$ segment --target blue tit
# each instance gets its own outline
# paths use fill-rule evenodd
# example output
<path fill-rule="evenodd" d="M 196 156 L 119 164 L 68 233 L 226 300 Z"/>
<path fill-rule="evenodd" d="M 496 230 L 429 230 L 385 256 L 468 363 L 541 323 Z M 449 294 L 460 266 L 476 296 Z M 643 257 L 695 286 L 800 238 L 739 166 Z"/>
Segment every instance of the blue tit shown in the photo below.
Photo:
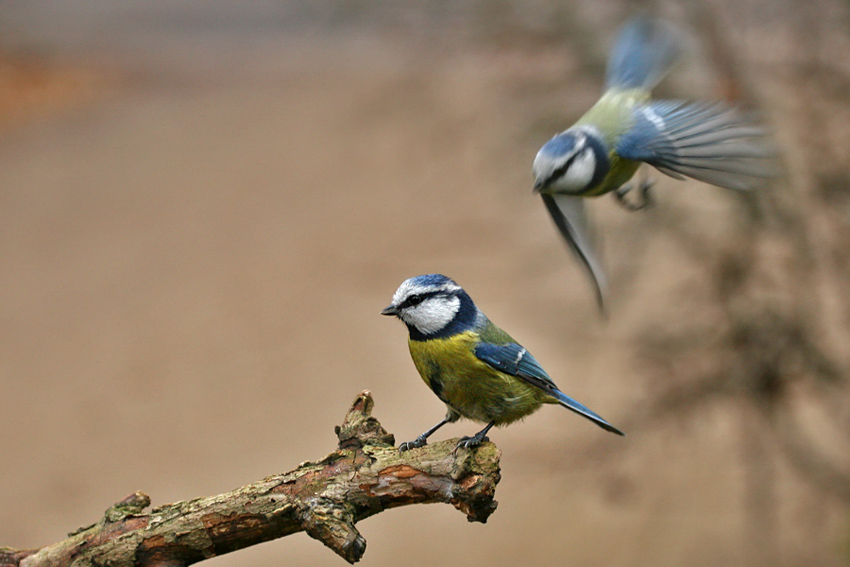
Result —
<path fill-rule="evenodd" d="M 487 440 L 486 434 L 492 427 L 510 424 L 534 412 L 544 404 L 559 404 L 594 422 L 601 427 L 619 435 L 625 435 L 593 411 L 562 393 L 534 357 L 506 333 L 491 322 L 457 283 L 443 275 L 432 274 L 414 277 L 403 282 L 395 293 L 391 304 L 380 312 L 384 315 L 395 316 L 405 323 L 409 332 L 409 349 L 415 366 L 424 381 L 448 409 L 444 419 L 412 441 L 400 444 L 401 451 L 423 446 L 437 429 L 462 417 L 487 424 L 482 430 L 470 437 L 462 437 L 457 447 L 474 447 Z"/>
<path fill-rule="evenodd" d="M 603 267 L 595 251 L 584 199 L 613 192 L 626 206 L 625 195 L 632 186 L 627 184 L 642 163 L 648 163 L 667 175 L 680 180 L 688 177 L 721 187 L 738 190 L 751 189 L 772 174 L 771 153 L 767 148 L 765 129 L 748 121 L 740 110 L 720 103 L 691 103 L 674 100 L 650 100 L 650 90 L 664 77 L 683 50 L 683 36 L 667 22 L 641 17 L 630 22 L 621 31 L 608 61 L 605 90 L 598 102 L 571 127 L 555 136 L 542 146 L 533 161 L 534 191 L 540 194 L 559 231 L 587 269 L 595 285 L 600 308 L 604 309 L 608 285 Z M 649 183 L 641 186 L 645 206 L 649 201 Z"/>

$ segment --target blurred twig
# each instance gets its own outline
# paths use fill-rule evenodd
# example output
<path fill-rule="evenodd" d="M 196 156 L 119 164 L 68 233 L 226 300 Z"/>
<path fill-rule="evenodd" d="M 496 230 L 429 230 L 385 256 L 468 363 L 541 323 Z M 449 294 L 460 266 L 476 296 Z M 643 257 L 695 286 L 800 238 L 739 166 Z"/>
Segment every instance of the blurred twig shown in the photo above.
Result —
<path fill-rule="evenodd" d="M 355 399 L 342 426 L 337 427 L 340 448 L 317 462 L 305 462 L 292 472 L 272 476 L 224 494 L 166 505 L 142 512 L 151 503 L 148 495 L 138 492 L 110 507 L 98 523 L 71 533 L 66 540 L 35 550 L 0 549 L 0 567 L 32 567 L 61 565 L 160 566 L 184 566 L 303 530 L 351 563 L 359 561 L 367 545 L 354 523 L 390 508 L 412 504 L 449 503 L 466 515 L 469 521 L 485 522 L 498 505 L 493 498 L 499 475 L 500 451 L 490 442 L 472 451 L 462 450 L 453 455 L 456 439 L 401 453 L 394 446 L 394 439 L 371 414 L 373 399 L 367 390 Z"/>

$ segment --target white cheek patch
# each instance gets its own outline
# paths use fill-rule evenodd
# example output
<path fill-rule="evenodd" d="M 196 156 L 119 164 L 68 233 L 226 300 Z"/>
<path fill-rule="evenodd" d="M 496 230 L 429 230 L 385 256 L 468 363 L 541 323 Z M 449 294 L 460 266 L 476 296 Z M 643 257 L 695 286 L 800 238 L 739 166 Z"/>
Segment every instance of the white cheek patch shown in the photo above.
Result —
<path fill-rule="evenodd" d="M 401 315 L 403 321 L 413 326 L 424 335 L 436 333 L 443 329 L 454 319 L 460 308 L 460 299 L 456 297 L 435 297 L 426 300 L 414 307 L 405 309 Z"/>
<path fill-rule="evenodd" d="M 561 178 L 558 180 L 557 185 L 569 191 L 585 189 L 590 183 L 596 168 L 596 161 L 593 151 L 589 148 L 585 148 L 576 158 Z"/>

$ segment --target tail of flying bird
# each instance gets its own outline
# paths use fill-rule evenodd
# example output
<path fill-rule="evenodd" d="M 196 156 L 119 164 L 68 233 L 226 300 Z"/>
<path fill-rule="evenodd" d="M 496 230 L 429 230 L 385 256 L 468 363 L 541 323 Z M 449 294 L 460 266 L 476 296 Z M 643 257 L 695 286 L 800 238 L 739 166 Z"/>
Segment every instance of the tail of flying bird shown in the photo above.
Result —
<path fill-rule="evenodd" d="M 640 17 L 631 21 L 621 30 L 609 58 L 606 75 L 606 89 L 617 89 L 621 90 L 638 89 L 649 91 L 663 79 L 683 51 L 684 41 L 681 34 L 670 23 L 645 17 Z"/>

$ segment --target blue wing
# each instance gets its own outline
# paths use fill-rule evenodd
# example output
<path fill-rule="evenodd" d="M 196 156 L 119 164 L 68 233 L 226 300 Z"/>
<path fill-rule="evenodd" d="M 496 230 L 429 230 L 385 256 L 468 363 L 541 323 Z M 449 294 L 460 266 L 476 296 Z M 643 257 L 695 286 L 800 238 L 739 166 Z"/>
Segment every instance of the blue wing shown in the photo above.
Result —
<path fill-rule="evenodd" d="M 678 179 L 686 176 L 714 185 L 730 189 L 745 190 L 756 186 L 765 178 L 773 175 L 772 153 L 767 146 L 765 129 L 748 121 L 742 111 L 722 104 L 688 103 L 680 101 L 657 101 L 634 108 L 634 125 L 618 141 L 615 151 L 623 158 L 649 163 L 664 173 Z"/>
<path fill-rule="evenodd" d="M 680 32 L 666 22 L 645 17 L 637 17 L 622 28 L 609 58 L 606 75 L 606 88 L 632 89 L 636 88 L 651 90 L 664 76 L 683 51 L 683 39 Z"/>
<path fill-rule="evenodd" d="M 603 266 L 596 253 L 590 223 L 587 216 L 583 197 L 561 194 L 554 194 L 540 193 L 547 209 L 563 237 L 583 263 L 591 276 L 593 280 L 597 294 L 597 299 L 600 309 L 604 314 L 608 288 L 607 278 Z"/>
<path fill-rule="evenodd" d="M 523 379 L 536 386 L 548 392 L 557 391 L 557 387 L 542 367 L 530 353 L 523 347 L 515 343 L 500 345 L 482 342 L 476 345 L 474 352 L 476 357 L 500 371 Z"/>
<path fill-rule="evenodd" d="M 500 345 L 482 342 L 477 345 L 474 350 L 476 357 L 499 371 L 519 378 L 534 386 L 539 388 L 558 400 L 561 405 L 591 420 L 604 429 L 620 435 L 625 435 L 622 431 L 613 426 L 600 416 L 582 404 L 563 394 L 534 357 L 523 347 L 515 343 Z"/>

